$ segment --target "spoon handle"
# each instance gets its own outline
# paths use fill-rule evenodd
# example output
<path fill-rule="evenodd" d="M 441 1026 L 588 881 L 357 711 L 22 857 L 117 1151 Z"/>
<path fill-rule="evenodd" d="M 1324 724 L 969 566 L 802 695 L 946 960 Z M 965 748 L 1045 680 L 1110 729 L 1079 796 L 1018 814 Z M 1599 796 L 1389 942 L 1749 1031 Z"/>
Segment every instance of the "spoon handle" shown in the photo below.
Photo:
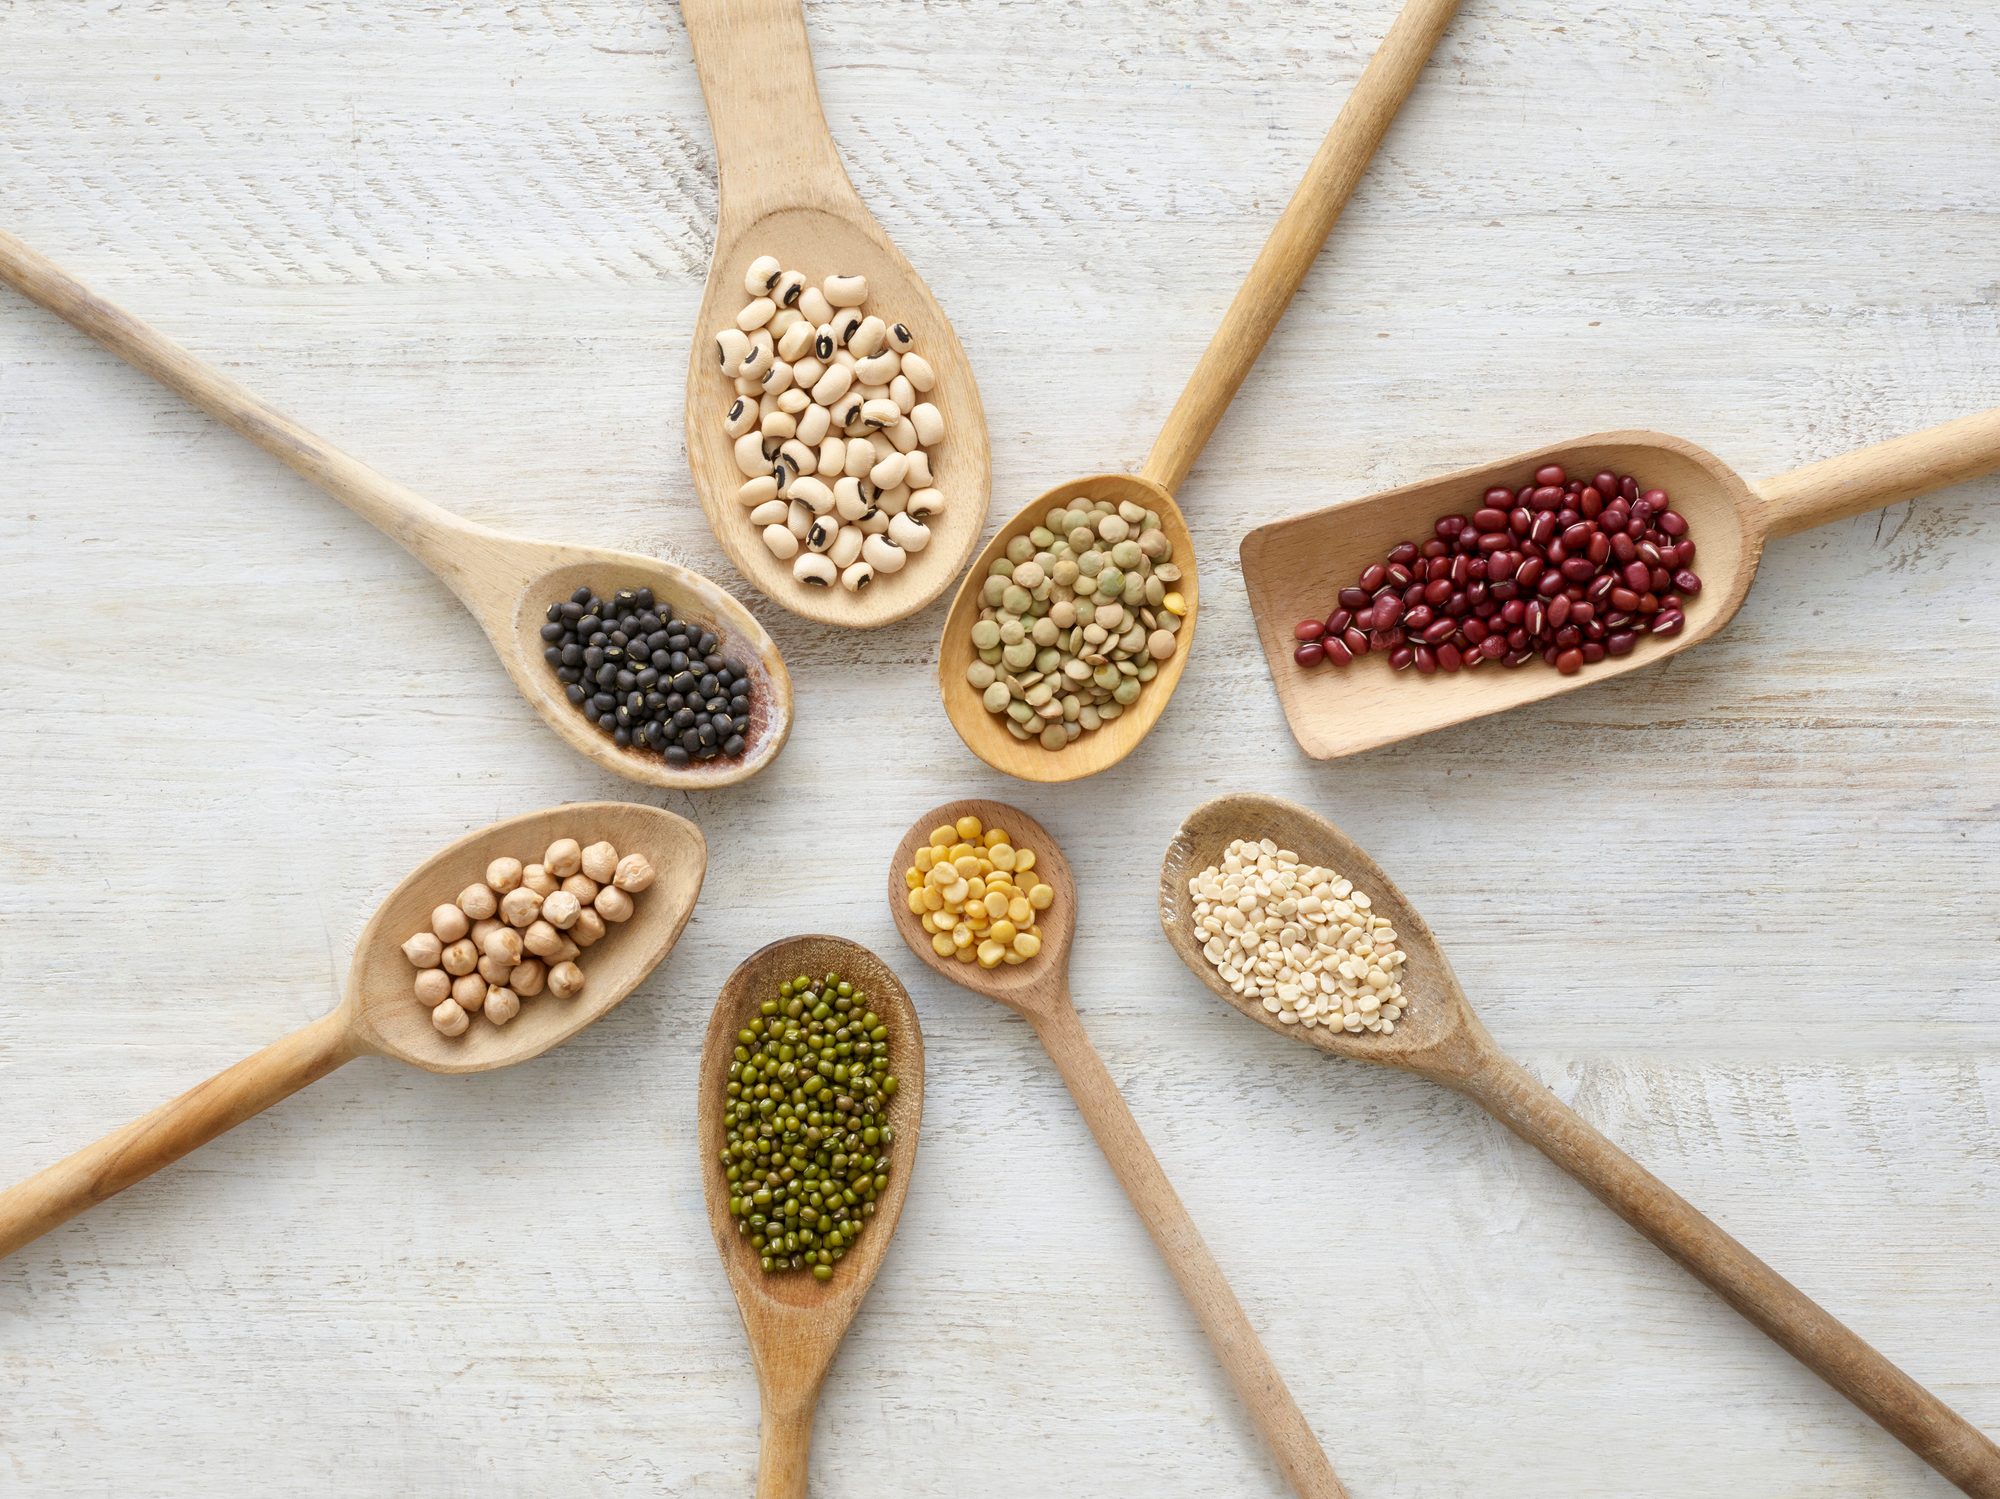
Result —
<path fill-rule="evenodd" d="M 802 1403 L 775 1402 L 768 1396 L 763 1400 L 755 1499 L 807 1499 L 809 1460 L 817 1389 Z"/>
<path fill-rule="evenodd" d="M 387 534 L 436 571 L 450 564 L 451 548 L 481 530 L 336 449 L 170 339 L 106 299 L 7 232 L 0 230 L 0 280 L 94 339 L 98 343 L 225 424 Z"/>
<path fill-rule="evenodd" d="M 234 1065 L 151 1112 L 0 1194 L 0 1258 L 5 1256 L 76 1215 L 137 1182 L 339 1067 L 356 1054 L 347 1034 L 345 1017 L 338 1009 Z"/>
<path fill-rule="evenodd" d="M 1025 1012 L 1058 1069 L 1099 1146 L 1168 1265 L 1238 1393 L 1269 1446 L 1288 1485 L 1306 1499 L 1345 1499 L 1345 1493 L 1322 1449 L 1145 1138 L 1067 998 Z"/>
<path fill-rule="evenodd" d="M 807 203 L 845 203 L 854 195 L 821 109 L 803 11 L 799 0 L 682 0 L 682 9 L 716 146 L 721 213 L 737 223 L 749 224 L 774 207 Z"/>
<path fill-rule="evenodd" d="M 2000 470 L 2000 407 L 1957 419 L 1777 475 L 1755 487 L 1765 502 L 1771 534 L 1784 536 L 1893 504 Z"/>
<path fill-rule="evenodd" d="M 1178 490 L 1277 325 L 1458 6 L 1459 0 L 1408 0 L 1359 79 L 1235 297 L 1144 463 L 1141 474 L 1171 492 Z"/>
<path fill-rule="evenodd" d="M 1993 1442 L 1587 1124 L 1516 1062 L 1491 1047 L 1470 1072 L 1447 1080 L 1584 1185 L 1626 1221 L 1958 1487 L 1978 1499 L 2000 1499 L 2000 1450 Z"/>

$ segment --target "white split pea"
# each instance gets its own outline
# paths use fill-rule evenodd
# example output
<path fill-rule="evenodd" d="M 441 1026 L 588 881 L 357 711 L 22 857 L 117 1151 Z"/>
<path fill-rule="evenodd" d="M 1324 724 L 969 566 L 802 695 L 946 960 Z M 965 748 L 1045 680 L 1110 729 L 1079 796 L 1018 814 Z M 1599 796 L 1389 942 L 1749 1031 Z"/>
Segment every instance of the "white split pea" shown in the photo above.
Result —
<path fill-rule="evenodd" d="M 946 438 L 945 414 L 929 397 L 937 381 L 907 325 L 866 310 L 869 290 L 865 275 L 833 273 L 816 285 L 767 254 L 752 261 L 743 277 L 747 303 L 714 338 L 718 368 L 732 388 L 722 423 L 741 477 L 738 500 L 773 557 L 791 563 L 794 577 L 804 587 L 860 592 L 905 567 L 910 555 L 925 549 L 945 498 L 933 483 L 930 451 Z"/>
<path fill-rule="evenodd" d="M 1204 941 L 1203 954 L 1234 993 L 1256 1000 L 1283 1024 L 1388 1034 L 1393 1031 L 1406 1006 L 1399 975 L 1407 960 L 1391 922 L 1373 911 L 1369 895 L 1332 869 L 1308 864 L 1273 841 L 1237 839 L 1229 845 L 1221 863 L 1200 871 L 1188 880 L 1194 923 Z"/>

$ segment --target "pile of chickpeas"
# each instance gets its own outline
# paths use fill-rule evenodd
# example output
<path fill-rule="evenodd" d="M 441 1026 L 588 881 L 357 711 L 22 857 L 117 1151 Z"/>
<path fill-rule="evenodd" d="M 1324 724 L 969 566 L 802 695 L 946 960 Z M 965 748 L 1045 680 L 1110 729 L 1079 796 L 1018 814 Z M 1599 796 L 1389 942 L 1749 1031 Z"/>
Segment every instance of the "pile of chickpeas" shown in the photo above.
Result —
<path fill-rule="evenodd" d="M 1023 963 L 1041 952 L 1040 914 L 1052 906 L 1056 891 L 1033 873 L 1037 858 L 1032 850 L 1015 846 L 1004 827 L 985 828 L 979 818 L 969 815 L 933 830 L 926 846 L 918 848 L 906 877 L 908 909 L 919 916 L 936 954 L 989 968 Z"/>
<path fill-rule="evenodd" d="M 606 840 L 585 846 L 567 836 L 550 844 L 539 863 L 526 864 L 507 856 L 489 863 L 484 877 L 432 911 L 429 927 L 410 936 L 401 949 L 415 970 L 414 998 L 430 1010 L 433 1027 L 448 1037 L 464 1035 L 476 1014 L 499 1027 L 518 1016 L 522 1002 L 546 991 L 562 1000 L 577 997 L 587 982 L 578 956 L 634 913 L 633 897 L 653 884 L 657 872 L 643 853 L 623 855 Z"/>

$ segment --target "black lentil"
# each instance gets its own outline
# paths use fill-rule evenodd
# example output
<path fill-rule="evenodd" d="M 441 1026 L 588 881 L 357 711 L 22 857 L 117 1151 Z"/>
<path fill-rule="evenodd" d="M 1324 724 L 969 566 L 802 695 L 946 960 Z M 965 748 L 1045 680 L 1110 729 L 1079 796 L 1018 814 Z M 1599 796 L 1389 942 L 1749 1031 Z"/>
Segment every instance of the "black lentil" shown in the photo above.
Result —
<path fill-rule="evenodd" d="M 550 604 L 541 630 L 545 659 L 563 686 L 568 699 L 618 745 L 659 753 L 672 767 L 743 755 L 751 707 L 751 681 L 745 665 L 723 654 L 718 636 L 659 607 L 650 588 L 620 590 L 607 600 L 581 587 L 568 600 Z"/>

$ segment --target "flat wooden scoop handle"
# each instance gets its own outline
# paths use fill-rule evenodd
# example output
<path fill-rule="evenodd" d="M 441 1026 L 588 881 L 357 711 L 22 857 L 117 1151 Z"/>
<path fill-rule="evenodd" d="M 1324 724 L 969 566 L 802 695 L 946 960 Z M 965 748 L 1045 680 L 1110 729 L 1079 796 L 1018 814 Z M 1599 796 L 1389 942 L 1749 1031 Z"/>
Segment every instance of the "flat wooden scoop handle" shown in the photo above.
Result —
<path fill-rule="evenodd" d="M 1626 1221 L 1958 1487 L 1978 1499 L 2000 1499 L 2000 1450 L 1992 1441 L 1597 1132 L 1512 1059 L 1489 1047 L 1477 1067 L 1449 1081 L 1583 1184 Z"/>
<path fill-rule="evenodd" d="M 0 1194 L 0 1258 L 5 1256 L 62 1223 L 146 1177 L 339 1067 L 356 1054 L 347 1034 L 344 1016 L 337 1010 L 238 1063 L 146 1115 Z"/>
<path fill-rule="evenodd" d="M 809 1399 L 801 1406 L 775 1403 L 767 1397 L 762 1406 L 756 1499 L 807 1499 L 810 1447 L 816 1405 Z"/>
<path fill-rule="evenodd" d="M 1072 1004 L 1064 996 L 1056 1004 L 1027 1011 L 1029 1020 L 1062 1076 L 1113 1171 L 1158 1247 L 1249 1413 L 1266 1440 L 1288 1485 L 1304 1499 L 1345 1499 L 1345 1493 L 1326 1456 L 1143 1135 L 1117 1087 L 1091 1043 Z"/>
<path fill-rule="evenodd" d="M 443 577 L 451 563 L 451 548 L 459 538 L 479 529 L 336 449 L 142 321 L 113 304 L 4 230 L 0 230 L 0 280 L 94 339 L 98 343 L 225 424 L 380 529 Z"/>
<path fill-rule="evenodd" d="M 1965 482 L 2000 469 L 2000 407 L 1964 417 L 1781 474 L 1755 486 L 1764 501 L 1770 534 L 1785 536 Z"/>
<path fill-rule="evenodd" d="M 1171 492 L 1178 490 L 1283 315 L 1458 6 L 1459 0 L 1407 0 L 1343 107 L 1229 308 L 1144 463 L 1141 475 Z"/>

